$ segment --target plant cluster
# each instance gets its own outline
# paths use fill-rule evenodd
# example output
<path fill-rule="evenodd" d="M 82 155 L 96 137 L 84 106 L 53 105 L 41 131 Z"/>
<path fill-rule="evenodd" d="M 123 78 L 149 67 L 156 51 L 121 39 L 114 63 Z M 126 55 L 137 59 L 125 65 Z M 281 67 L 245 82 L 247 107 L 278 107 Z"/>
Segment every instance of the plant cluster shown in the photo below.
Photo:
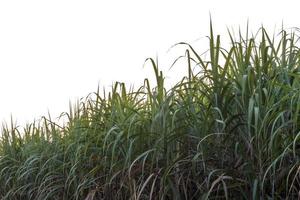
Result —
<path fill-rule="evenodd" d="M 167 90 L 164 83 L 164 77 L 155 60 L 147 59 L 153 67 L 157 82 L 152 86 L 146 78 L 141 88 L 135 90 L 126 88 L 125 84 L 116 82 L 109 93 L 100 94 L 99 90 L 78 103 L 63 115 L 69 120 L 62 127 L 46 117 L 21 129 L 13 125 L 3 127 L 0 143 L 0 198 L 12 200 L 17 199 L 83 199 L 87 200 L 98 199 L 280 199 L 296 199 L 300 196 L 300 51 L 297 45 L 298 37 L 295 30 L 288 34 L 284 29 L 276 36 L 271 37 L 264 28 L 259 29 L 257 35 L 250 36 L 247 31 L 245 38 L 240 33 L 237 40 L 229 31 L 230 49 L 221 48 L 219 35 L 215 36 L 211 25 L 210 29 L 208 59 L 204 60 L 191 45 L 184 43 L 176 44 L 186 47 L 185 56 L 188 72 L 175 86 Z M 197 68 L 197 74 L 193 68 Z"/>

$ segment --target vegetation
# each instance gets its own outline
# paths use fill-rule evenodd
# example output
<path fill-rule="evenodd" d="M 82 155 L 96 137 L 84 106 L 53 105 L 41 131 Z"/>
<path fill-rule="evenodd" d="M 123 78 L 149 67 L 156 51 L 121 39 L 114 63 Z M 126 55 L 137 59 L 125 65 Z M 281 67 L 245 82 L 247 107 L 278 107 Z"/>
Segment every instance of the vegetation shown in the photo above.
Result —
<path fill-rule="evenodd" d="M 153 88 L 147 78 L 143 86 L 136 90 L 132 89 L 128 90 L 123 83 L 116 83 L 110 92 L 100 95 L 100 90 L 78 103 L 62 116 L 68 119 L 64 126 L 60 126 L 50 119 L 45 117 L 21 129 L 12 124 L 3 126 L 0 144 L 0 198 L 5 199 L 86 199 L 224 199 L 298 199 L 300 194 L 300 50 L 297 44 L 298 38 L 295 30 L 288 33 L 284 29 L 276 36 L 271 37 L 264 28 L 260 28 L 256 35 L 250 36 L 247 29 L 246 37 L 240 33 L 237 40 L 232 32 L 228 33 L 232 45 L 226 50 L 220 46 L 220 35 L 214 36 L 211 25 L 209 40 L 209 58 L 205 61 L 190 44 L 182 43 L 176 44 L 186 47 L 185 55 L 179 59 L 186 59 L 188 73 L 180 82 L 169 90 L 164 87 L 164 77 L 154 60 L 150 58 L 146 61 L 152 64 L 157 82 Z"/>

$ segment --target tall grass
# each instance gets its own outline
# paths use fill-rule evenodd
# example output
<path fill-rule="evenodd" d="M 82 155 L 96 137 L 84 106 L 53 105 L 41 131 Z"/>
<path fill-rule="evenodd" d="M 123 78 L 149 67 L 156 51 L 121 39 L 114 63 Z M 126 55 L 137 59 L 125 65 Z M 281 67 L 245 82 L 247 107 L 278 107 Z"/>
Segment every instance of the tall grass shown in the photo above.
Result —
<path fill-rule="evenodd" d="M 149 58 L 146 62 L 152 65 L 156 79 L 155 86 L 146 79 L 138 90 L 129 89 L 122 83 L 116 82 L 109 93 L 97 91 L 72 107 L 68 113 L 61 114 L 68 119 L 64 126 L 59 126 L 48 117 L 28 125 L 24 128 L 18 128 L 14 124 L 3 126 L 0 144 L 0 199 L 86 199 L 238 199 L 300 199 L 300 51 L 298 45 L 297 29 L 289 33 L 283 29 L 277 36 L 270 36 L 263 27 L 259 29 L 258 34 L 252 37 L 247 32 L 245 37 L 240 33 L 237 37 L 230 32 L 231 47 L 227 49 L 222 48 L 219 35 L 215 36 L 211 25 L 209 41 L 209 58 L 205 61 L 190 44 L 182 43 L 176 44 L 186 47 L 185 56 L 188 73 L 180 82 L 169 90 L 164 87 L 164 77 L 155 60 Z"/>

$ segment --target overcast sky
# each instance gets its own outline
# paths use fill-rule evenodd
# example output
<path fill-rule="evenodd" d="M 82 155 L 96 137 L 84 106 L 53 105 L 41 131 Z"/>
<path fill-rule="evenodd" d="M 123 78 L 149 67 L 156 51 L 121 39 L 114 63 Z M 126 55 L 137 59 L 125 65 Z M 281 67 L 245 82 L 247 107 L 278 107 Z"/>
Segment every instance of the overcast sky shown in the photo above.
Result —
<path fill-rule="evenodd" d="M 186 70 L 184 65 L 176 67 L 172 72 L 168 72 L 171 63 L 178 56 L 185 52 L 179 49 L 167 53 L 168 49 L 177 42 L 188 42 L 203 50 L 207 48 L 207 36 L 209 32 L 209 12 L 211 13 L 215 30 L 223 38 L 227 36 L 227 27 L 239 28 L 237 26 L 245 27 L 248 18 L 250 22 L 250 29 L 255 32 L 261 24 L 272 30 L 281 26 L 283 20 L 285 27 L 300 27 L 300 18 L 299 5 L 294 1 L 230 0 L 203 0 L 196 1 L 184 0 L 180 1 L 172 0 L 100 0 L 96 1 L 86 0 L 79 1 L 75 0 L 0 0 L 0 121 L 9 121 L 11 113 L 20 125 L 47 114 L 48 109 L 54 118 L 62 112 L 68 110 L 69 101 L 73 102 L 77 99 L 95 91 L 99 82 L 101 87 L 109 87 L 113 81 L 123 81 L 129 84 L 140 86 L 145 77 L 154 77 L 150 67 L 142 68 L 146 57 L 158 57 L 161 67 L 165 70 L 168 77 L 167 81 L 171 82 L 182 76 Z"/>

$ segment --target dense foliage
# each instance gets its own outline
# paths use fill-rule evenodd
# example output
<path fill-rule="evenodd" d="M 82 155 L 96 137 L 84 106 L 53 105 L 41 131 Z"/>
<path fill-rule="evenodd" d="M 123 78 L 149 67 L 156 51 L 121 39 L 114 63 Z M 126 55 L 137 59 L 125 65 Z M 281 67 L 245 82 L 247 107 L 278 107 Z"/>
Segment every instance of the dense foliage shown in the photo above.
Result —
<path fill-rule="evenodd" d="M 128 90 L 123 83 L 116 83 L 111 92 L 100 95 L 99 91 L 92 94 L 62 115 L 69 120 L 62 127 L 47 117 L 23 128 L 4 125 L 0 142 L 0 198 L 9 200 L 24 199 L 84 199 L 88 200 L 97 199 L 287 199 L 296 199 L 300 196 L 300 51 L 297 45 L 298 38 L 295 30 L 288 33 L 283 30 L 276 36 L 270 37 L 262 27 L 255 36 L 249 36 L 248 30 L 244 38 L 240 33 L 237 40 L 229 31 L 231 46 L 227 50 L 220 47 L 220 36 L 215 36 L 210 28 L 208 59 L 204 60 L 193 47 L 185 43 L 176 44 L 186 47 L 185 56 L 188 72 L 187 76 L 170 90 L 166 90 L 164 83 L 164 76 L 153 59 L 146 60 L 153 66 L 157 82 L 153 88 L 146 78 L 143 86 L 136 90 Z"/>

